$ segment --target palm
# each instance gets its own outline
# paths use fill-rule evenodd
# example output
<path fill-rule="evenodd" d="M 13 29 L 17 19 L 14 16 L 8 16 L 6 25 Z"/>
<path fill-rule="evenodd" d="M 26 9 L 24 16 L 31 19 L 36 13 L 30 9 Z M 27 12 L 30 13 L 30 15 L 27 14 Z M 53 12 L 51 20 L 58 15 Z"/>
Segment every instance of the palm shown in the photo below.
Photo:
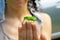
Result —
<path fill-rule="evenodd" d="M 33 22 L 26 21 L 28 22 L 24 22 L 22 25 L 22 28 L 19 28 L 19 40 L 39 40 L 38 37 L 36 26 Z"/>

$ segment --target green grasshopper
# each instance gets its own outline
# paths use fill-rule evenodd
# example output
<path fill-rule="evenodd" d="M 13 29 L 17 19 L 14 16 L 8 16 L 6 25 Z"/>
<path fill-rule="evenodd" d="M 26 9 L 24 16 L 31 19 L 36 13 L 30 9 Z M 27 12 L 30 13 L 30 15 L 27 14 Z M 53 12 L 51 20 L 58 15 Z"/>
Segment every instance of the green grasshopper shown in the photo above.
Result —
<path fill-rule="evenodd" d="M 36 21 L 36 17 L 34 16 L 26 16 L 25 15 L 24 20 L 35 21 Z"/>

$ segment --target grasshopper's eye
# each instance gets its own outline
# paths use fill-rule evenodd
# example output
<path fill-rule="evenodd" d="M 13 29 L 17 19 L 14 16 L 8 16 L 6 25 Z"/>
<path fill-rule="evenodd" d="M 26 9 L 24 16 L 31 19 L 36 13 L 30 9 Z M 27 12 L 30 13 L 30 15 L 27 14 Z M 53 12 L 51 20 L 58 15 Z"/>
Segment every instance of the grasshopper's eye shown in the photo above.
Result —
<path fill-rule="evenodd" d="M 25 15 L 24 20 L 36 21 L 36 17 L 34 16 L 26 16 Z"/>

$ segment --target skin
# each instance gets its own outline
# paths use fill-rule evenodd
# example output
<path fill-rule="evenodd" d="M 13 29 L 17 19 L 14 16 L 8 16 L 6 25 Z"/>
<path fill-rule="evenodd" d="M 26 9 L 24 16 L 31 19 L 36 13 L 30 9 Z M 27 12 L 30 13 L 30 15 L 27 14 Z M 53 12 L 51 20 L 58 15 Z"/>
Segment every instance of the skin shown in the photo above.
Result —
<path fill-rule="evenodd" d="M 36 34 L 39 32 L 37 32 L 37 28 L 35 27 L 37 27 L 35 22 L 29 21 L 23 21 L 24 16 L 28 16 L 27 15 L 31 16 L 31 15 L 28 10 L 27 8 L 27 4 L 28 0 L 6 0 L 7 4 L 7 8 L 5 16 L 6 16 L 6 18 L 3 24 L 2 25 L 5 33 L 11 38 L 15 40 L 46 40 L 44 39 L 49 40 L 51 40 L 51 21 L 50 16 L 49 16 L 46 14 L 42 13 L 40 14 L 43 20 L 43 23 L 40 28 L 42 29 L 40 29 L 41 31 L 40 35 Z M 48 18 L 48 19 L 47 20 L 47 18 Z M 48 29 L 48 30 L 47 31 L 47 29 Z M 39 38 L 39 36 L 40 36 L 40 37 Z"/>

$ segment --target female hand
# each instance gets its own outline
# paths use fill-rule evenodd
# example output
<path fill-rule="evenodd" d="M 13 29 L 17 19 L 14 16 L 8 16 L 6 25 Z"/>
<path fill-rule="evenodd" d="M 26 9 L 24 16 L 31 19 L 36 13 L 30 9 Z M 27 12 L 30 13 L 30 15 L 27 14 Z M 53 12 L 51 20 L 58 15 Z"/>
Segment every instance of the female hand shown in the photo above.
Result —
<path fill-rule="evenodd" d="M 40 35 L 38 35 L 37 28 L 36 28 L 37 27 L 36 24 L 33 22 L 32 21 L 25 21 L 25 22 L 24 21 L 21 28 L 19 28 L 19 40 L 46 40 L 45 38 L 46 38 L 44 35 L 41 34 Z M 39 38 L 39 36 L 41 37 Z M 41 35 L 41 36 L 40 36 Z"/>
<path fill-rule="evenodd" d="M 38 40 L 38 36 L 37 32 L 36 25 L 34 22 L 30 21 L 26 21 L 24 22 L 23 22 L 22 26 L 19 30 L 19 40 Z"/>

